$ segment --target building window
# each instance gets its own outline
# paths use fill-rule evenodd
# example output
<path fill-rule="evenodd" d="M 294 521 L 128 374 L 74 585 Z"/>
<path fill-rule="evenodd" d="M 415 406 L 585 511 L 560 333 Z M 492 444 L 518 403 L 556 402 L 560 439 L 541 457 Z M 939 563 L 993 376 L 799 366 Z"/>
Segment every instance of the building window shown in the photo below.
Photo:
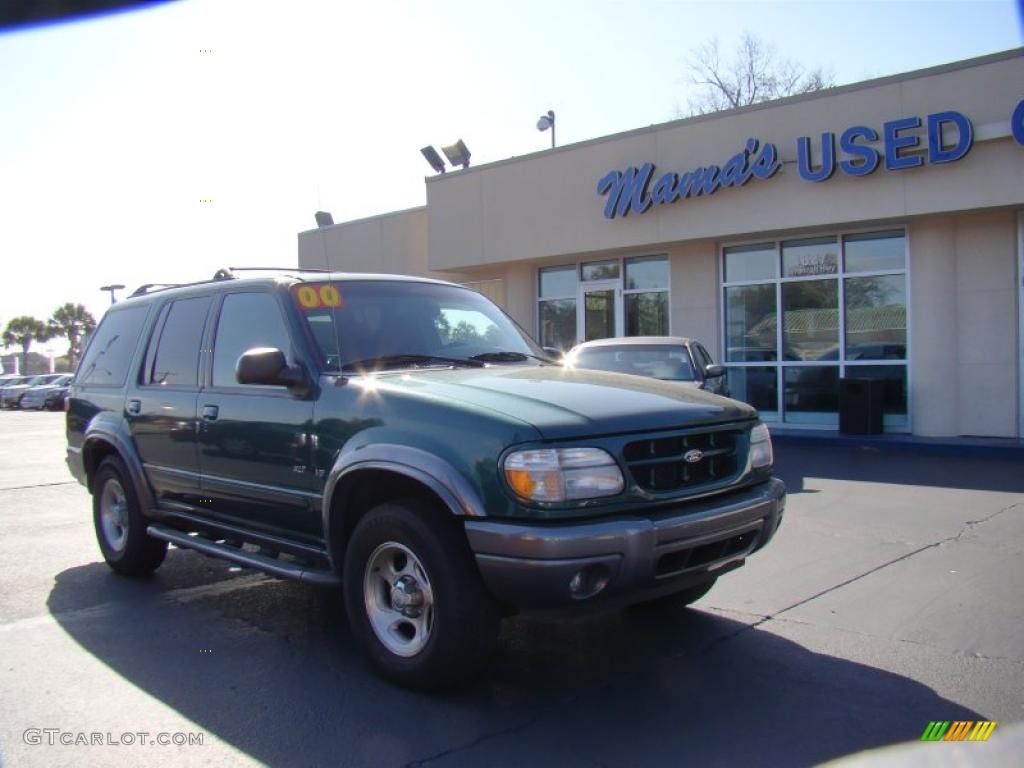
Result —
<path fill-rule="evenodd" d="M 620 276 L 620 265 L 618 260 L 606 260 L 597 262 L 588 262 L 580 264 L 580 270 L 581 280 L 585 282 L 613 279 L 618 279 Z"/>
<path fill-rule="evenodd" d="M 803 238 L 723 248 L 724 363 L 729 367 L 729 386 L 733 395 L 756 406 L 766 420 L 837 426 L 839 377 L 883 378 L 885 426 L 896 429 L 908 426 L 906 242 L 902 229 L 875 232 Z"/>
<path fill-rule="evenodd" d="M 539 335 L 542 346 L 567 350 L 576 344 L 576 296 L 577 290 L 576 269 L 574 265 L 560 267 L 542 268 L 539 272 Z"/>
<path fill-rule="evenodd" d="M 585 340 L 613 337 L 619 335 L 665 335 L 669 334 L 669 267 L 667 255 L 655 255 L 579 263 L 579 265 L 541 268 L 538 273 L 538 333 L 542 345 L 567 350 L 577 343 L 579 330 Z"/>
<path fill-rule="evenodd" d="M 624 302 L 625 336 L 652 335 L 667 335 L 669 331 L 669 273 L 667 257 L 663 255 L 628 258 L 624 261 L 625 278 L 623 292 Z"/>

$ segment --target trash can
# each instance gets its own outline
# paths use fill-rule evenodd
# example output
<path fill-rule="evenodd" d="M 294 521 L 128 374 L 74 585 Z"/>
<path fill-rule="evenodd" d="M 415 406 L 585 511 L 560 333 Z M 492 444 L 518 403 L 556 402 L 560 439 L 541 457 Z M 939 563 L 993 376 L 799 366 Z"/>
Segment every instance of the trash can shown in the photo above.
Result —
<path fill-rule="evenodd" d="M 883 430 L 883 418 L 884 380 L 864 378 L 847 377 L 840 379 L 839 402 L 839 430 L 841 434 L 862 435 L 881 434 Z"/>

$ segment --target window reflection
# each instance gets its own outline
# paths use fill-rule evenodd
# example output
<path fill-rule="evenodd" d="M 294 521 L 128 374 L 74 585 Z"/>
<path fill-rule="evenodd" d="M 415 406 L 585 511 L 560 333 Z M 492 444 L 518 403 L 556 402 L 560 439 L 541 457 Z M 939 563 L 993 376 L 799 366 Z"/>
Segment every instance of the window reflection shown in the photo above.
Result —
<path fill-rule="evenodd" d="M 625 294 L 625 319 L 626 323 L 625 334 L 629 336 L 650 335 L 665 335 L 669 334 L 668 309 L 668 295 L 664 292 Z"/>
<path fill-rule="evenodd" d="M 905 239 L 902 231 L 881 232 L 850 235 L 844 237 L 844 249 L 845 271 L 850 272 L 859 272 L 893 270 L 901 270 L 905 268 Z"/>
<path fill-rule="evenodd" d="M 776 288 L 774 284 L 726 288 L 726 360 L 737 362 L 765 362 L 777 359 L 776 350 Z"/>
<path fill-rule="evenodd" d="M 775 278 L 777 274 L 777 249 L 774 243 L 731 247 L 724 249 L 725 277 L 726 282 L 740 282 Z"/>
<path fill-rule="evenodd" d="M 808 423 L 838 423 L 838 384 L 839 370 L 838 366 L 788 366 L 784 368 L 784 401 L 787 414 L 787 420 Z"/>
<path fill-rule="evenodd" d="M 905 276 L 901 275 L 847 278 L 844 285 L 846 308 L 846 355 L 849 360 L 874 359 L 904 359 L 906 355 L 906 299 Z"/>
<path fill-rule="evenodd" d="M 834 274 L 838 273 L 838 243 L 836 237 L 827 237 L 785 241 L 782 244 L 783 277 L 803 277 Z"/>
<path fill-rule="evenodd" d="M 763 417 L 767 413 L 776 412 L 778 408 L 778 386 L 775 366 L 730 367 L 727 372 L 727 385 L 731 397 L 747 403 L 758 409 Z"/>
<path fill-rule="evenodd" d="M 783 358 L 789 360 L 838 360 L 838 290 L 836 280 L 816 280 L 786 283 L 782 287 L 783 317 Z"/>
<path fill-rule="evenodd" d="M 564 351 L 572 347 L 576 341 L 576 299 L 562 299 L 540 301 L 540 332 L 542 346 L 555 347 Z"/>

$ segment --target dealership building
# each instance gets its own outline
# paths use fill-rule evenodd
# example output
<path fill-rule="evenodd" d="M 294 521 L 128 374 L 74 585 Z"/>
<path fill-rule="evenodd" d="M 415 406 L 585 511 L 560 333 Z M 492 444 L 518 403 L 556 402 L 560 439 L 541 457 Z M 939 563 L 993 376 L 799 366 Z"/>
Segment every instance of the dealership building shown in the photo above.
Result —
<path fill-rule="evenodd" d="M 725 366 L 732 395 L 756 405 L 767 422 L 804 429 L 837 429 L 841 378 L 883 379 L 884 430 L 926 436 L 1024 437 L 1024 48 L 989 56 L 709 115 L 684 119 L 428 177 L 425 206 L 322 227 L 298 235 L 299 264 L 306 268 L 422 275 L 463 283 L 489 296 L 543 345 L 566 348 L 582 340 L 632 335 L 677 335 L 697 338 Z"/>

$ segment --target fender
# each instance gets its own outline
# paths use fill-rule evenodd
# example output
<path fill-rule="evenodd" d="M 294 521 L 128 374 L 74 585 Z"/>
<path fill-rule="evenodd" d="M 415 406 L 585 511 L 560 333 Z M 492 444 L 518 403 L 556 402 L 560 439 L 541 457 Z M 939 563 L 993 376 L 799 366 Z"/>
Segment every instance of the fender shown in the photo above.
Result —
<path fill-rule="evenodd" d="M 479 494 L 466 478 L 446 461 L 424 450 L 397 444 L 375 444 L 343 452 L 338 457 L 325 482 L 322 508 L 324 540 L 329 543 L 331 539 L 330 526 L 330 513 L 335 493 L 346 478 L 359 471 L 366 470 L 385 470 L 406 476 L 423 484 L 436 493 L 454 515 L 469 517 L 486 517 L 486 509 Z"/>
<path fill-rule="evenodd" d="M 84 466 L 86 457 L 93 446 L 98 442 L 106 442 L 114 447 L 127 468 L 133 483 L 143 511 L 147 516 L 156 517 L 156 502 L 133 443 L 129 429 L 123 415 L 105 411 L 96 415 L 90 422 L 85 431 L 81 451 Z"/>

